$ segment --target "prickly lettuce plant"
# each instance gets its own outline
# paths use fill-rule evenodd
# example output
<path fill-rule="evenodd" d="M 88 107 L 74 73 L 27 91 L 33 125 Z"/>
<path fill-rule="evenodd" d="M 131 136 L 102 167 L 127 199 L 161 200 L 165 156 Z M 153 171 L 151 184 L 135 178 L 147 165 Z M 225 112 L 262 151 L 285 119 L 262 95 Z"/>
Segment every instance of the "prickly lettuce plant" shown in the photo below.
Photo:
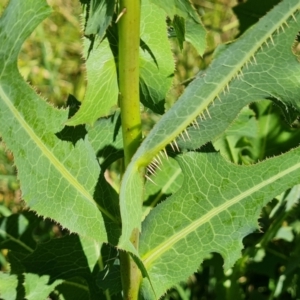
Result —
<path fill-rule="evenodd" d="M 38 24 L 50 14 L 51 10 L 44 0 L 11 0 L 0 18 L 0 134 L 8 149 L 13 153 L 24 200 L 28 209 L 24 214 L 8 216 L 1 221 L 1 248 L 9 249 L 10 273 L 1 273 L 1 297 L 5 299 L 44 299 L 54 290 L 66 299 L 89 299 L 119 297 L 126 299 L 159 299 L 167 290 L 193 273 L 209 253 L 216 252 L 223 256 L 225 269 L 231 267 L 241 255 L 243 237 L 259 228 L 258 220 L 261 210 L 271 199 L 300 182 L 300 149 L 295 148 L 279 156 L 250 165 L 238 165 L 228 161 L 215 148 L 229 126 L 233 124 L 246 106 L 255 101 L 269 99 L 281 107 L 288 121 L 292 121 L 299 108 L 300 82 L 300 65 L 292 48 L 300 28 L 299 0 L 284 0 L 235 41 L 218 48 L 210 67 L 197 75 L 174 105 L 164 114 L 164 99 L 171 86 L 175 65 L 168 38 L 166 20 L 171 24 L 180 45 L 185 41 L 190 42 L 201 55 L 205 47 L 205 31 L 197 14 L 189 1 L 124 0 L 116 1 L 101 0 L 81 1 L 85 6 L 85 51 L 87 74 L 87 92 L 80 106 L 77 100 L 70 96 L 65 109 L 59 109 L 49 104 L 24 81 L 17 68 L 18 54 L 22 45 Z M 48 218 L 58 223 L 65 234 L 46 243 L 37 243 L 28 233 L 41 218 Z M 140 102 L 155 112 L 163 115 L 147 136 L 143 138 L 140 111 Z M 117 187 L 106 180 L 106 173 L 112 163 L 122 159 L 120 170 L 121 185 Z"/>

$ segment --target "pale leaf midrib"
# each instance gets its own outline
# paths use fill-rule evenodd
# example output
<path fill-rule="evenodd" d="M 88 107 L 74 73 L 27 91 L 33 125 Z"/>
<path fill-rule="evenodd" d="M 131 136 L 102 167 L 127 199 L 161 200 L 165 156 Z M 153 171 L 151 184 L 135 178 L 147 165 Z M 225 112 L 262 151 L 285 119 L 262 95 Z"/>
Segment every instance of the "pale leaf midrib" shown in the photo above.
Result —
<path fill-rule="evenodd" d="M 298 163 L 287 169 L 271 177 L 264 180 L 260 183 L 229 200 L 228 200 L 220 206 L 216 207 L 209 212 L 204 215 L 200 218 L 192 223 L 151 250 L 147 253 L 142 256 L 142 260 L 144 263 L 147 269 L 161 256 L 170 249 L 173 248 L 171 247 L 189 234 L 196 230 L 201 226 L 211 220 L 211 219 L 230 207 L 238 203 L 242 200 L 246 198 L 268 185 L 285 176 L 290 173 L 295 171 L 300 168 L 300 163 Z"/>
<path fill-rule="evenodd" d="M 183 122 L 179 123 L 177 128 L 173 132 L 169 133 L 153 146 L 152 145 L 152 149 L 147 148 L 147 143 L 143 144 L 143 145 L 137 153 L 136 158 L 132 161 L 140 167 L 147 165 L 156 154 L 167 145 L 171 142 L 184 130 L 190 125 L 192 121 L 196 119 L 216 98 L 226 87 L 236 75 L 256 54 L 259 51 L 263 44 L 267 42 L 268 40 L 276 31 L 281 25 L 286 23 L 289 18 L 296 13 L 300 6 L 299 3 L 295 4 L 281 16 L 280 20 L 279 20 L 264 33 L 256 43 L 254 43 L 252 48 L 247 51 L 243 59 L 239 61 L 239 63 L 234 66 L 227 66 L 231 69 L 223 78 L 218 84 L 217 88 L 213 89 L 206 97 L 205 101 L 201 102 L 197 109 L 191 114 L 186 116 L 185 120 Z M 151 137 L 151 133 L 149 137 Z"/>
<path fill-rule="evenodd" d="M 16 108 L 14 107 L 0 84 L 0 95 L 4 102 L 20 125 L 40 150 L 41 152 L 50 162 L 57 170 L 70 184 L 72 186 L 86 199 L 98 207 L 105 214 L 111 219 L 116 222 L 116 219 L 108 212 L 104 208 L 99 206 L 94 200 L 90 194 L 66 168 L 45 145 L 28 124 L 20 114 Z"/>

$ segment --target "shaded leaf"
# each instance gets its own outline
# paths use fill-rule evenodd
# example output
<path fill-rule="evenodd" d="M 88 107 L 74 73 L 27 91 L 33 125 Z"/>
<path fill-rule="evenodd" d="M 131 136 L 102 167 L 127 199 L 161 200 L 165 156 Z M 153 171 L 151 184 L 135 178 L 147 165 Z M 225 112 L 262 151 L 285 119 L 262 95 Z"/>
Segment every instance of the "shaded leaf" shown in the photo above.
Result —
<path fill-rule="evenodd" d="M 117 159 L 123 157 L 123 145 L 122 132 L 120 129 L 121 123 L 120 114 L 116 113 L 108 118 L 102 118 L 97 121 L 94 126 L 87 126 L 88 136 L 91 144 L 100 161 L 102 168 L 105 169 L 113 162 Z"/>
<path fill-rule="evenodd" d="M 162 114 L 164 111 L 164 101 L 167 93 L 170 88 L 172 83 L 175 64 L 173 59 L 170 45 L 168 39 L 166 29 L 166 24 L 165 20 L 166 16 L 164 11 L 158 7 L 154 5 L 148 0 L 141 1 L 141 34 L 140 61 L 140 82 L 141 102 L 147 107 L 157 113 Z"/>
<path fill-rule="evenodd" d="M 79 139 L 84 139 L 85 136 L 87 132 L 85 128 L 85 125 L 78 125 L 74 127 L 66 126 L 65 126 L 62 131 L 58 132 L 56 135 L 59 139 L 72 142 L 74 146 Z M 79 109 L 81 104 L 73 95 L 69 95 L 66 105 L 69 109 L 69 113 L 68 117 L 71 118 Z"/>
<path fill-rule="evenodd" d="M 178 164 L 173 158 L 169 157 L 168 159 L 162 157 L 160 167 L 155 169 L 155 175 L 153 178 L 154 183 L 150 181 L 145 182 L 144 210 L 142 219 L 144 219 L 151 209 L 168 196 L 169 196 L 175 192 L 181 187 L 183 179 L 183 175 L 181 169 Z M 149 177 L 152 174 L 149 172 Z"/>
<path fill-rule="evenodd" d="M 237 118 L 226 130 L 219 138 L 214 141 L 214 147 L 221 152 L 221 154 L 229 160 L 236 163 L 249 163 L 253 162 L 250 157 L 246 157 L 245 151 L 250 150 L 248 155 L 252 154 L 251 152 L 252 148 L 251 148 L 253 141 L 257 138 L 258 132 L 258 123 L 255 117 L 254 111 L 248 107 L 244 107 L 241 111 Z"/>
<path fill-rule="evenodd" d="M 97 283 L 100 288 L 104 290 L 109 290 L 110 294 L 113 295 L 122 292 L 122 287 L 120 270 L 120 266 L 118 265 L 112 265 L 112 266 L 105 269 L 98 274 Z"/>
<path fill-rule="evenodd" d="M 241 34 L 251 26 L 257 22 L 264 15 L 270 10 L 277 4 L 281 1 L 279 0 L 266 0 L 262 2 L 263 1 L 255 0 L 249 0 L 249 1 L 241 3 L 233 7 L 233 12 L 237 15 L 239 22 L 239 30 L 240 34 Z"/>
<path fill-rule="evenodd" d="M 95 279 L 92 273 L 94 267 L 100 255 L 100 245 L 96 242 L 88 239 L 80 238 L 75 235 L 71 235 L 61 238 L 53 239 L 48 242 L 39 244 L 34 252 L 21 260 L 21 263 L 26 267 L 26 272 L 41 275 L 48 275 L 51 282 L 55 280 L 60 279 L 71 281 L 75 278 L 81 278 L 81 285 L 88 285 L 92 298 L 102 294 L 96 286 Z"/>

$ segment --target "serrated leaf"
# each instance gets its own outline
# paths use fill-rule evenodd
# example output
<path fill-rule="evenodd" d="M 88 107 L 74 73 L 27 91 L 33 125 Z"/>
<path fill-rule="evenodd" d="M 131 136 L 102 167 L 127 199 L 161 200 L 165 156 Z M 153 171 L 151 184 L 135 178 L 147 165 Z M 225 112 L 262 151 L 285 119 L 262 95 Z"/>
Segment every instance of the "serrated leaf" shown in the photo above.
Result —
<path fill-rule="evenodd" d="M 227 46 L 218 56 L 207 71 L 203 73 L 193 82 L 189 86 L 184 93 L 171 109 L 157 123 L 139 148 L 128 167 L 122 181 L 120 196 L 120 203 L 123 229 L 120 245 L 130 246 L 128 240 L 133 228 L 139 228 L 142 213 L 139 208 L 142 197 L 142 191 L 143 178 L 139 171 L 143 166 L 147 166 L 159 151 L 175 140 L 181 149 L 195 149 L 212 140 L 222 133 L 235 118 L 241 109 L 250 102 L 260 99 L 273 97 L 288 105 L 292 105 L 299 108 L 300 87 L 299 83 L 300 73 L 300 65 L 290 49 L 299 30 L 300 17 L 298 0 L 290 0 L 282 2 L 237 41 Z M 187 129 L 188 135 L 185 139 L 178 136 Z"/>
<path fill-rule="evenodd" d="M 28 206 L 39 214 L 55 220 L 72 232 L 76 232 L 85 237 L 89 237 L 100 242 L 108 241 L 104 223 L 100 210 L 110 218 L 115 219 L 106 210 L 98 207 L 93 199 L 94 190 L 100 171 L 93 149 L 87 139 L 78 141 L 74 147 L 71 143 L 59 140 L 54 133 L 60 132 L 67 119 L 68 110 L 58 110 L 39 97 L 24 81 L 17 69 L 17 56 L 24 41 L 34 29 L 51 11 L 44 0 L 27 0 L 23 1 L 11 0 L 0 20 L 0 75 L 0 125 L 1 135 L 7 146 L 13 152 L 18 171 L 18 176 L 21 183 L 22 195 Z"/>
<path fill-rule="evenodd" d="M 168 159 L 164 158 L 160 158 L 161 162 L 160 167 L 155 169 L 155 177 L 153 178 L 153 182 L 149 181 L 146 182 L 144 187 L 145 191 L 144 202 L 144 210 L 142 219 L 144 219 L 151 209 L 168 196 L 169 196 L 175 192 L 181 187 L 183 179 L 183 175 L 181 169 L 175 159 L 169 157 Z M 155 184 L 152 183 L 155 182 Z"/>
<path fill-rule="evenodd" d="M 102 39 L 108 26 L 111 23 L 114 11 L 115 1 L 113 0 L 91 0 L 90 5 L 89 15 L 88 18 L 85 30 L 85 34 L 88 35 L 93 35 L 97 34 L 100 40 Z"/>
<path fill-rule="evenodd" d="M 141 102 L 147 107 L 160 114 L 164 113 L 164 100 L 167 93 L 171 86 L 175 67 L 171 50 L 166 31 L 165 14 L 163 10 L 145 0 L 141 6 L 141 37 L 140 60 L 140 80 Z M 98 118 L 109 115 L 113 110 L 117 103 L 118 95 L 118 86 L 115 62 L 107 38 L 98 45 L 96 40 L 92 51 L 90 53 L 87 62 L 87 67 L 88 83 L 86 95 L 79 112 L 67 122 L 68 126 L 88 123 L 92 125 Z M 87 54 L 90 45 L 85 45 Z"/>
<path fill-rule="evenodd" d="M 186 31 L 185 36 L 185 40 L 193 45 L 197 51 L 199 55 L 203 56 L 206 46 L 206 31 L 199 17 L 195 20 L 194 18 L 188 18 L 186 21 L 186 27 L 185 25 Z"/>
<path fill-rule="evenodd" d="M 277 4 L 281 1 L 279 0 L 266 0 L 262 2 L 259 0 L 249 0 L 249 1 L 241 3 L 233 7 L 233 10 L 239 20 L 239 30 L 241 35 L 244 31 L 257 22 L 257 21 Z"/>
<path fill-rule="evenodd" d="M 185 18 L 185 19 L 189 17 L 189 16 L 197 20 L 198 16 L 190 1 L 188 0 L 172 0 L 164 1 L 154 0 L 150 0 L 151 2 L 159 7 L 160 7 L 166 12 L 169 17 L 173 19 L 175 15 L 181 16 L 181 17 Z"/>
<path fill-rule="evenodd" d="M 243 157 L 242 152 L 245 152 L 250 146 L 252 141 L 257 138 L 258 132 L 258 123 L 255 117 L 254 113 L 255 112 L 248 107 L 244 107 L 241 111 L 237 118 L 227 129 L 222 135 L 215 140 L 213 144 L 216 150 L 220 152 L 224 157 L 233 162 L 238 163 L 244 162 L 245 164 L 245 159 Z"/>
<path fill-rule="evenodd" d="M 181 51 L 183 48 L 183 43 L 185 40 L 185 21 L 183 17 L 175 16 L 174 15 L 173 23 L 172 23 L 176 34 L 175 35 L 178 41 L 178 43 Z"/>
<path fill-rule="evenodd" d="M 76 145 L 77 141 L 84 138 L 87 132 L 85 126 L 86 125 L 79 125 L 74 127 L 66 126 L 64 127 L 62 131 L 61 131 L 55 134 L 60 139 L 65 141 L 69 141 Z M 74 96 L 70 94 L 68 97 L 66 105 L 68 107 L 69 111 L 68 117 L 71 118 L 79 109 L 81 104 Z"/>
<path fill-rule="evenodd" d="M 108 118 L 102 118 L 97 121 L 94 126 L 87 126 L 89 140 L 97 156 L 100 160 L 101 165 L 104 164 L 103 169 L 109 165 L 117 159 L 123 157 L 123 142 L 122 133 L 120 129 L 121 125 L 120 113 L 116 113 Z"/>
<path fill-rule="evenodd" d="M 174 284 L 183 280 L 196 271 L 202 261 L 209 253 L 214 252 L 220 253 L 223 257 L 225 270 L 231 267 L 240 256 L 243 247 L 242 239 L 251 232 L 259 227 L 257 220 L 264 205 L 275 196 L 290 187 L 300 182 L 300 147 L 283 155 L 252 166 L 238 166 L 226 161 L 217 153 L 188 153 L 177 157 L 185 177 L 183 186 L 179 191 L 152 210 L 143 223 L 139 252 L 142 260 L 147 269 L 157 296 L 161 295 Z M 142 288 L 146 288 L 146 281 Z"/>
<path fill-rule="evenodd" d="M 25 289 L 25 298 L 29 300 L 44 299 L 46 299 L 49 295 L 55 288 L 55 287 L 63 282 L 62 280 L 56 280 L 50 285 L 48 284 L 49 280 L 49 276 L 45 275 L 40 277 L 39 276 L 35 274 L 26 273 L 25 272 L 24 277 L 25 280 L 23 284 Z"/>
<path fill-rule="evenodd" d="M 206 45 L 206 32 L 198 14 L 189 0 L 172 0 L 166 1 L 150 0 L 151 2 L 165 10 L 165 11 L 170 18 L 175 20 L 175 25 L 174 27 L 178 37 L 179 44 L 182 45 L 183 40 L 190 42 L 195 48 L 199 54 L 199 55 L 203 55 Z M 182 17 L 177 19 L 176 16 Z M 178 22 L 180 18 L 181 22 Z"/>
<path fill-rule="evenodd" d="M 79 110 L 71 119 L 66 122 L 66 125 L 71 126 L 88 123 L 88 124 L 93 125 L 96 120 L 101 117 L 110 115 L 114 110 L 117 104 L 118 98 L 118 86 L 116 69 L 114 57 L 111 50 L 107 39 L 104 39 L 100 44 L 98 39 L 95 40 L 93 48 L 88 56 L 89 43 L 89 39 L 85 39 L 84 42 L 86 57 L 88 57 L 86 65 L 87 71 L 87 79 L 88 83 L 85 97 Z"/>
<path fill-rule="evenodd" d="M 164 100 L 168 91 L 171 87 L 175 65 L 169 41 L 167 36 L 165 20 L 166 16 L 163 10 L 153 4 L 148 0 L 141 1 L 141 28 L 140 67 L 140 82 L 141 102 L 155 112 L 162 114 L 164 111 Z"/>
<path fill-rule="evenodd" d="M 117 113 L 108 118 L 103 118 L 97 121 L 93 127 L 87 127 L 88 131 L 88 136 L 92 146 L 100 162 L 102 171 L 99 177 L 95 192 L 94 197 L 98 204 L 103 207 L 113 216 L 119 221 L 117 223 L 104 216 L 107 230 L 109 243 L 116 245 L 120 235 L 121 221 L 120 223 L 119 197 L 117 192 L 106 180 L 104 174 L 105 170 L 115 161 L 123 157 L 123 144 L 122 133 L 120 129 L 121 122 L 120 115 Z"/>
<path fill-rule="evenodd" d="M 0 272 L 0 283 L 1 281 L 0 289 L 0 293 L 1 299 L 6 300 L 12 300 L 17 298 L 17 293 L 18 279 L 16 275 L 9 274 L 2 272 Z"/>

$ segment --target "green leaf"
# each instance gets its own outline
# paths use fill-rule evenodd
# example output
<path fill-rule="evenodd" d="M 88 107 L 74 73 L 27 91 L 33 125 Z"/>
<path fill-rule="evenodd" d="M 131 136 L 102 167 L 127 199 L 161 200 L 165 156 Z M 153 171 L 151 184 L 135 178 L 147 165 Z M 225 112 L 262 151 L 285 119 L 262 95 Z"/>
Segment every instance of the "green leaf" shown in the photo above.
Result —
<path fill-rule="evenodd" d="M 18 284 L 18 279 L 16 275 L 7 274 L 7 273 L 0 272 L 0 283 L 1 281 L 0 291 L 1 299 L 6 300 L 11 300 L 16 299 L 17 295 L 17 289 L 16 291 Z"/>
<path fill-rule="evenodd" d="M 185 21 L 183 17 L 175 16 L 174 15 L 173 26 L 176 33 L 176 35 L 175 35 L 178 41 L 179 46 L 182 51 L 183 47 L 183 43 L 185 40 Z"/>
<path fill-rule="evenodd" d="M 24 275 L 25 279 L 24 285 L 25 289 L 25 298 L 29 300 L 44 299 L 46 299 L 49 295 L 55 288 L 55 287 L 63 282 L 62 280 L 56 280 L 50 285 L 48 285 L 49 280 L 49 276 L 45 275 L 40 277 L 38 275 L 25 273 Z"/>
<path fill-rule="evenodd" d="M 85 30 L 85 34 L 88 35 L 93 35 L 97 34 L 100 40 L 102 39 L 108 26 L 109 26 L 112 20 L 113 15 L 114 11 L 115 1 L 113 0 L 91 0 L 90 5 L 89 15 L 88 18 Z"/>
<path fill-rule="evenodd" d="M 84 138 L 87 132 L 85 126 L 86 125 L 79 125 L 74 127 L 66 126 L 63 129 L 63 130 L 57 133 L 56 134 L 57 137 L 62 140 L 71 142 L 75 145 L 77 141 Z M 68 117 L 71 118 L 79 109 L 81 104 L 73 95 L 69 94 L 66 105 L 69 109 L 69 112 Z"/>
<path fill-rule="evenodd" d="M 107 39 L 104 39 L 99 45 L 99 39 L 96 39 L 93 48 L 88 57 L 89 42 L 86 38 L 84 43 L 86 56 L 88 56 L 86 65 L 87 71 L 87 77 L 88 83 L 85 97 L 79 110 L 71 119 L 65 123 L 69 126 L 73 126 L 86 123 L 93 125 L 96 120 L 101 117 L 110 115 L 116 107 L 118 98 L 118 88 L 116 68 L 114 57 L 112 53 Z"/>
<path fill-rule="evenodd" d="M 183 40 L 190 42 L 195 48 L 199 54 L 199 55 L 203 55 L 206 45 L 206 32 L 204 26 L 203 26 L 199 16 L 195 10 L 193 6 L 189 0 L 171 0 L 167 1 L 149 0 L 154 4 L 162 8 L 170 18 L 175 20 L 175 24 L 174 28 L 178 37 L 179 45 L 182 45 Z M 180 17 L 182 18 L 176 18 L 176 15 Z"/>
<path fill-rule="evenodd" d="M 142 144 L 131 161 L 123 178 L 120 193 L 120 202 L 123 230 L 119 244 L 130 248 L 129 237 L 134 228 L 139 228 L 142 214 L 140 207 L 142 193 L 143 175 L 139 173 L 158 153 L 175 140 L 181 149 L 195 149 L 214 139 L 224 131 L 236 117 L 241 109 L 249 103 L 258 99 L 268 98 L 277 99 L 286 105 L 300 107 L 299 103 L 300 87 L 299 83 L 300 65 L 290 49 L 299 30 L 300 16 L 297 12 L 299 8 L 299 0 L 288 0 L 281 3 L 239 39 L 221 51 L 208 70 L 200 75 L 195 81 L 191 83 L 184 93 L 171 109 L 166 113 L 154 127 Z M 186 129 L 189 134 L 184 134 Z"/>
<path fill-rule="evenodd" d="M 108 118 L 102 118 L 97 121 L 94 126 L 87 126 L 88 133 L 88 137 L 91 144 L 100 161 L 101 165 L 103 165 L 103 169 L 109 165 L 117 159 L 123 157 L 123 142 L 122 133 L 120 129 L 121 124 L 120 113 L 116 113 Z"/>
<path fill-rule="evenodd" d="M 263 1 L 257 0 L 249 0 L 249 1 L 241 3 L 240 4 L 233 7 L 233 11 L 237 16 L 239 20 L 239 28 L 240 34 L 241 34 L 247 29 L 254 24 L 264 15 L 270 10 L 277 4 L 281 1 L 279 0 L 266 0 L 262 2 Z"/>
<path fill-rule="evenodd" d="M 154 0 L 150 0 L 151 2 L 164 10 L 169 17 L 173 19 L 175 15 L 177 15 L 184 18 L 184 19 L 193 18 L 193 19 L 198 21 L 199 17 L 193 6 L 189 0 L 172 0 L 164 1 Z"/>
<path fill-rule="evenodd" d="M 36 242 L 32 234 L 33 230 L 36 228 L 38 223 L 41 222 L 41 218 L 37 217 L 33 212 L 25 212 L 22 214 L 13 214 L 8 217 L 0 219 L 1 223 L 0 228 L 0 249 L 6 249 L 13 250 L 22 254 L 22 255 L 26 255 L 32 252 L 36 245 Z"/>
<path fill-rule="evenodd" d="M 122 294 L 121 296 L 122 291 L 122 287 L 120 269 L 119 251 L 114 247 L 113 247 L 108 244 L 103 244 L 101 251 L 101 259 L 102 265 L 101 264 L 99 259 L 98 265 L 101 265 L 99 271 L 96 276 L 96 284 L 104 291 L 107 298 L 109 298 L 106 294 L 113 295 L 113 299 L 117 300 L 119 299 L 123 299 Z"/>
<path fill-rule="evenodd" d="M 89 237 L 100 242 L 108 241 L 104 223 L 100 210 L 110 218 L 115 220 L 104 208 L 98 207 L 93 199 L 94 190 L 100 171 L 94 152 L 87 138 L 78 141 L 74 147 L 71 143 L 59 140 L 54 134 L 62 130 L 64 124 L 67 120 L 68 111 L 56 109 L 38 96 L 34 91 L 23 79 L 17 70 L 17 57 L 24 40 L 31 34 L 34 29 L 51 11 L 44 0 L 27 0 L 23 1 L 11 0 L 0 20 L 0 75 L 0 133 L 7 146 L 14 154 L 15 162 L 18 167 L 18 175 L 21 185 L 22 195 L 28 206 L 39 214 L 55 220 L 72 232 L 76 232 L 85 237 Z"/>
<path fill-rule="evenodd" d="M 253 154 L 249 151 L 251 151 L 252 141 L 254 144 L 258 134 L 258 123 L 255 117 L 253 109 L 252 111 L 249 107 L 244 107 L 241 111 L 238 117 L 222 135 L 215 140 L 213 144 L 216 150 L 220 151 L 221 154 L 229 160 L 236 163 L 245 163 L 245 154 L 242 153 L 247 151 L 248 155 Z"/>
<path fill-rule="evenodd" d="M 152 182 L 149 180 L 145 183 L 144 210 L 142 219 L 144 219 L 151 209 L 168 196 L 169 196 L 175 192 L 181 187 L 183 180 L 183 175 L 181 169 L 175 159 L 162 157 L 160 160 L 161 164 L 158 169 L 154 164 L 151 169 L 156 172 Z M 148 174 L 150 177 L 151 173 Z"/>
<path fill-rule="evenodd" d="M 98 274 L 97 283 L 99 287 L 104 290 L 109 290 L 110 294 L 112 295 L 117 294 L 122 292 L 122 285 L 120 271 L 120 265 L 113 265 L 107 269 L 105 269 Z"/>
<path fill-rule="evenodd" d="M 271 157 L 275 155 L 279 155 L 284 152 L 299 145 L 299 139 L 300 133 L 297 128 L 292 128 L 283 117 L 283 112 L 288 112 L 283 110 L 272 102 L 264 100 L 266 101 L 261 101 L 252 105 L 253 109 L 255 109 L 258 121 L 258 125 L 259 127 L 257 136 L 255 141 L 256 143 L 256 148 L 258 153 L 257 158 L 260 160 L 266 157 Z"/>
<path fill-rule="evenodd" d="M 141 100 L 143 104 L 153 110 L 154 112 L 162 114 L 164 111 L 164 100 L 168 91 L 171 87 L 175 65 L 166 31 L 166 15 L 164 11 L 158 7 L 154 5 L 148 0 L 144 0 L 141 4 L 141 34 L 140 61 L 140 84 Z"/>
<path fill-rule="evenodd" d="M 203 56 L 206 46 L 206 32 L 204 26 L 203 26 L 201 21 L 198 16 L 198 19 L 190 18 L 187 19 L 185 28 L 186 28 L 185 40 L 193 45 L 197 51 L 199 55 Z"/>
<path fill-rule="evenodd" d="M 61 279 L 66 280 L 72 283 L 74 278 L 80 279 L 83 286 L 88 287 L 91 293 L 95 297 L 101 295 L 102 293 L 96 284 L 96 279 L 93 274 L 93 269 L 100 255 L 100 245 L 96 242 L 89 239 L 81 238 L 73 234 L 74 235 L 66 236 L 61 238 L 53 239 L 48 242 L 39 244 L 34 252 L 21 260 L 21 263 L 26 267 L 26 272 L 33 273 L 40 275 L 48 276 L 52 279 Z"/>
<path fill-rule="evenodd" d="M 142 260 L 147 270 L 158 297 L 174 284 L 183 280 L 196 271 L 202 261 L 209 253 L 214 252 L 220 253 L 223 257 L 225 270 L 231 267 L 241 255 L 242 243 L 243 238 L 254 230 L 259 228 L 257 220 L 262 208 L 273 197 L 290 187 L 300 182 L 300 148 L 278 157 L 250 166 L 238 166 L 226 161 L 217 153 L 189 153 L 178 156 L 178 160 L 185 176 L 184 183 L 180 190 L 165 201 L 152 210 L 143 223 L 139 252 Z M 142 286 L 143 290 L 147 285 L 146 280 Z"/>
<path fill-rule="evenodd" d="M 121 122 L 120 115 L 117 113 L 108 118 L 102 118 L 97 121 L 93 127 L 87 126 L 89 139 L 94 150 L 100 162 L 102 171 L 99 177 L 95 190 L 94 198 L 101 207 L 103 207 L 118 221 L 114 223 L 111 219 L 104 217 L 109 243 L 116 245 L 120 235 L 121 222 L 120 222 L 119 197 L 117 192 L 119 187 L 117 186 L 112 187 L 106 180 L 104 174 L 105 170 L 114 162 L 118 159 L 123 158 L 123 144 L 122 133 L 120 129 Z"/>

